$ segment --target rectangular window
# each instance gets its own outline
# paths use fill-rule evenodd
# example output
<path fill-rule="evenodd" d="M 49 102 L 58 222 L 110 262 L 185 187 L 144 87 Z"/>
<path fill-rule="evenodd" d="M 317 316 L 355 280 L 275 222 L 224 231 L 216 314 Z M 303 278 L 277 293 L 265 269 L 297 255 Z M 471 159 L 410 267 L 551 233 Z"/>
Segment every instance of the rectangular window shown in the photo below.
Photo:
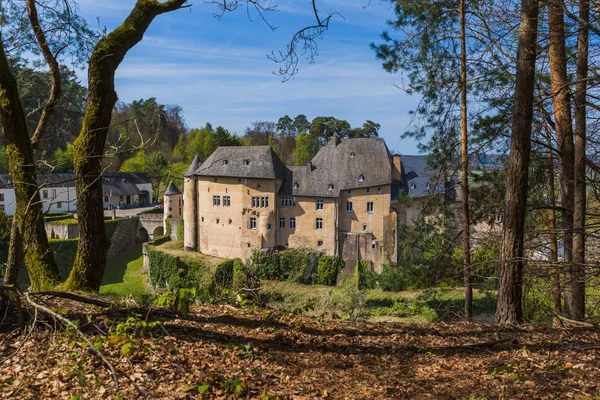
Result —
<path fill-rule="evenodd" d="M 57 208 L 62 208 L 62 202 L 57 202 Z"/>
<path fill-rule="evenodd" d="M 228 221 L 231 226 L 232 223 L 232 219 L 228 219 L 230 220 Z"/>
<path fill-rule="evenodd" d="M 120 201 L 123 201 L 124 198 L 123 195 L 120 195 L 119 198 Z M 53 193 L 53 197 L 56 197 L 54 195 Z"/>
<path fill-rule="evenodd" d="M 316 209 L 318 210 L 322 210 L 324 207 L 324 201 L 321 199 L 320 199 L 316 201 Z"/>
<path fill-rule="evenodd" d="M 322 230 L 323 228 L 323 219 L 321 218 L 316 218 L 316 229 L 318 230 Z"/>
<path fill-rule="evenodd" d="M 372 202 L 367 202 L 367 204 L 366 211 L 369 212 L 373 212 L 374 210 L 374 203 Z"/>
<path fill-rule="evenodd" d="M 264 197 L 260 197 L 260 206 L 261 208 L 265 208 L 265 199 Z"/>
<path fill-rule="evenodd" d="M 380 194 L 382 193 L 382 191 L 381 187 L 378 187 L 377 193 Z"/>
<path fill-rule="evenodd" d="M 279 228 L 281 229 L 285 229 L 285 218 L 279 218 Z"/>
<path fill-rule="evenodd" d="M 242 183 L 242 178 L 238 178 L 237 182 L 240 183 Z"/>
<path fill-rule="evenodd" d="M 265 207 L 268 208 L 269 206 L 269 198 L 267 197 L 265 197 Z"/>
<path fill-rule="evenodd" d="M 346 202 L 346 212 L 352 212 L 353 210 L 353 206 L 352 202 Z"/>
<path fill-rule="evenodd" d="M 287 208 L 292 208 L 296 206 L 294 197 L 282 197 L 281 200 L 281 206 Z"/>
<path fill-rule="evenodd" d="M 363 231 L 365 231 L 366 233 L 367 229 L 367 225 L 363 225 Z"/>
<path fill-rule="evenodd" d="M 251 208 L 257 208 L 256 203 L 256 199 L 257 199 L 256 197 L 252 197 L 252 204 Z"/>
<path fill-rule="evenodd" d="M 0 193 L 0 201 L 4 201 L 4 193 Z"/>
<path fill-rule="evenodd" d="M 256 229 L 256 218 L 252 217 L 251 219 L 250 217 L 249 228 L 252 229 Z"/>
<path fill-rule="evenodd" d="M 220 219 L 216 219 L 216 224 L 219 224 L 220 223 Z"/>
<path fill-rule="evenodd" d="M 295 217 L 291 217 L 289 221 L 289 228 L 292 229 L 296 229 L 296 219 Z"/>
<path fill-rule="evenodd" d="M 43 190 L 43 198 L 46 199 L 48 198 L 48 190 Z"/>
<path fill-rule="evenodd" d="M 322 247 L 323 245 L 323 241 L 321 240 L 320 239 L 317 243 L 318 248 L 319 247 Z"/>
<path fill-rule="evenodd" d="M 52 189 L 52 198 L 55 198 L 57 194 L 55 189 Z"/>
<path fill-rule="evenodd" d="M 0 204 L 0 211 L 5 211 L 5 207 L 4 204 Z"/>
<path fill-rule="evenodd" d="M 220 196 L 216 195 L 213 195 L 213 206 L 220 206 Z"/>
<path fill-rule="evenodd" d="M 223 206 L 226 207 L 230 207 L 230 196 L 223 196 Z"/>
<path fill-rule="evenodd" d="M 217 182 L 217 178 L 215 176 L 214 180 L 215 184 Z"/>
<path fill-rule="evenodd" d="M 268 224 L 267 228 L 269 232 L 271 229 L 272 231 L 272 224 Z"/>
<path fill-rule="evenodd" d="M 369 194 L 370 194 L 370 188 L 366 188 L 366 193 Z"/>

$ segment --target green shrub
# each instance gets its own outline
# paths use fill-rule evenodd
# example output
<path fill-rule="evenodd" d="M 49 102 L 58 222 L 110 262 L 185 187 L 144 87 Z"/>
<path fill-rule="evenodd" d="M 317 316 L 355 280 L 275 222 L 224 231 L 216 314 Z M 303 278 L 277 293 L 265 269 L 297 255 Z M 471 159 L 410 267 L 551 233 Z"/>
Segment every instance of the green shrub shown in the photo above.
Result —
<path fill-rule="evenodd" d="M 182 241 L 184 240 L 184 234 L 185 230 L 184 225 L 184 220 L 180 220 L 178 226 L 176 234 L 177 234 L 177 240 Z"/>
<path fill-rule="evenodd" d="M 401 270 L 399 267 L 391 267 L 387 265 L 383 265 L 383 271 L 377 278 L 378 283 L 380 288 L 385 291 L 392 292 L 396 292 L 406 290 L 405 280 Z"/>
<path fill-rule="evenodd" d="M 234 260 L 227 260 L 218 264 L 213 274 L 213 281 L 218 287 L 225 288 L 232 288 L 233 278 Z"/>
<path fill-rule="evenodd" d="M 178 257 L 150 248 L 148 249 L 149 265 L 149 274 L 151 283 L 156 287 L 165 288 L 172 290 L 187 286 L 184 278 L 187 273 L 187 268 Z"/>
<path fill-rule="evenodd" d="M 333 305 L 340 310 L 348 315 L 350 320 L 355 320 L 366 317 L 367 315 L 365 308 L 365 298 L 363 293 L 356 284 L 355 280 L 348 277 L 349 276 L 343 276 L 341 288 L 334 290 L 332 298 Z"/>
<path fill-rule="evenodd" d="M 170 218 L 167 218 L 165 222 L 165 234 L 166 236 L 170 236 L 172 232 L 172 223 Z"/>
<path fill-rule="evenodd" d="M 272 251 L 255 250 L 251 257 L 254 270 L 260 279 L 278 280 L 282 280 L 285 278 L 279 262 L 279 253 Z"/>
<path fill-rule="evenodd" d="M 237 291 L 247 286 L 247 274 L 246 267 L 242 261 L 238 258 L 233 260 L 233 268 L 232 289 Z"/>
<path fill-rule="evenodd" d="M 337 283 L 337 279 L 338 273 L 342 270 L 344 266 L 344 262 L 342 258 L 338 256 L 337 257 L 325 255 L 320 258 L 317 269 L 317 283 L 324 285 L 335 286 Z"/>
<path fill-rule="evenodd" d="M 366 260 L 358 260 L 355 266 L 354 275 L 353 279 L 355 283 L 359 289 L 370 289 L 374 287 L 376 282 L 376 274 L 370 267 Z"/>
<path fill-rule="evenodd" d="M 304 283 L 304 275 L 307 265 L 308 256 L 305 252 L 298 250 L 286 250 L 279 253 L 280 269 L 282 273 L 282 278 L 295 283 Z"/>

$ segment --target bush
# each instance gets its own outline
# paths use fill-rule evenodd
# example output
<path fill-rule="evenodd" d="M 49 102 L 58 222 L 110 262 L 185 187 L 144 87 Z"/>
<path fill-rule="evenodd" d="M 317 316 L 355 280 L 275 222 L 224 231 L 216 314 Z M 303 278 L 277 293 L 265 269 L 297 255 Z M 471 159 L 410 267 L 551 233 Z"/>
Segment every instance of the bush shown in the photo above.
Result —
<path fill-rule="evenodd" d="M 342 279 L 342 285 L 340 289 L 334 291 L 332 298 L 333 305 L 343 312 L 347 314 L 350 320 L 355 320 L 366 317 L 367 315 L 365 308 L 365 298 L 362 291 L 358 287 L 355 281 L 347 276 Z"/>
<path fill-rule="evenodd" d="M 279 253 L 280 270 L 281 270 L 283 278 L 289 281 L 297 283 L 304 283 L 304 275 L 307 265 L 308 257 L 305 252 L 297 250 L 287 250 Z"/>
<path fill-rule="evenodd" d="M 170 236 L 172 232 L 172 224 L 171 219 L 167 218 L 165 224 L 165 234 L 166 236 Z"/>
<path fill-rule="evenodd" d="M 231 288 L 232 286 L 233 280 L 234 260 L 227 260 L 218 264 L 213 274 L 213 281 L 218 287 L 225 288 Z"/>
<path fill-rule="evenodd" d="M 406 289 L 404 278 L 401 269 L 397 267 L 391 267 L 387 265 L 383 265 L 383 271 L 377 278 L 379 286 L 382 290 L 390 292 L 395 292 L 402 291 Z"/>
<path fill-rule="evenodd" d="M 179 222 L 176 234 L 177 236 L 177 240 L 182 241 L 184 240 L 184 234 L 185 230 L 184 225 L 184 221 L 183 219 L 179 221 Z"/>
<path fill-rule="evenodd" d="M 337 279 L 338 273 L 342 270 L 344 266 L 344 262 L 342 258 L 338 256 L 336 257 L 324 255 L 320 258 L 317 269 L 317 283 L 324 285 L 335 286 L 337 283 Z"/>
<path fill-rule="evenodd" d="M 236 291 L 241 289 L 247 287 L 247 272 L 246 267 L 242 261 L 238 258 L 233 260 L 233 272 L 232 285 L 232 289 L 236 290 Z"/>
<path fill-rule="evenodd" d="M 366 260 L 358 260 L 355 267 L 353 280 L 359 289 L 370 289 L 374 287 L 376 282 L 376 275 L 374 271 L 370 267 Z"/>
<path fill-rule="evenodd" d="M 279 259 L 279 253 L 272 251 L 267 251 L 255 250 L 253 253 L 251 258 L 254 270 L 260 279 L 279 280 L 284 280 L 284 275 L 281 269 Z"/>

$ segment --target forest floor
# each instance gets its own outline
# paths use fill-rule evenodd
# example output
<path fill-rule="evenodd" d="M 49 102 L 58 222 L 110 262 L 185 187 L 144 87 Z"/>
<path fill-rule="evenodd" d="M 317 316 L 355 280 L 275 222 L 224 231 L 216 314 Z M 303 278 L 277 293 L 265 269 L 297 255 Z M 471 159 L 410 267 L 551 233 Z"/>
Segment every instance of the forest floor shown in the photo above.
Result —
<path fill-rule="evenodd" d="M 53 298 L 46 305 L 79 322 L 79 326 L 116 369 L 120 387 L 117 391 L 111 374 L 102 362 L 73 331 L 35 333 L 26 339 L 2 326 L 0 335 L 0 398 L 23 399 L 192 399 L 196 398 L 309 399 L 321 398 L 352 399 L 433 398 L 446 399 L 547 398 L 599 399 L 600 394 L 600 329 L 553 329 L 530 326 L 506 327 L 484 324 L 452 323 L 417 324 L 353 322 L 301 316 L 253 307 L 237 308 L 230 306 L 207 305 L 194 307 L 189 314 L 180 315 L 161 309 L 103 309 Z"/>

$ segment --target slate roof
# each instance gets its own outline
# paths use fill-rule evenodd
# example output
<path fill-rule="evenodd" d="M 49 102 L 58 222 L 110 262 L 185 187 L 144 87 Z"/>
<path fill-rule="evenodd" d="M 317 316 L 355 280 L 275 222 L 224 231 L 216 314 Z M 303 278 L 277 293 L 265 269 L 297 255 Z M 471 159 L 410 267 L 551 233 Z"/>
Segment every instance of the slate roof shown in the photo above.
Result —
<path fill-rule="evenodd" d="M 194 158 L 188 169 L 184 175 L 185 177 L 189 177 L 194 175 L 194 174 L 202 164 L 197 154 Z"/>
<path fill-rule="evenodd" d="M 207 159 L 193 174 L 199 176 L 254 178 L 271 179 L 282 179 L 289 178 L 289 170 L 269 146 L 221 146 L 216 149 Z"/>
<path fill-rule="evenodd" d="M 151 183 L 150 178 L 144 173 L 140 173 L 134 172 L 130 173 L 120 172 L 106 172 L 102 174 L 102 180 L 103 192 L 108 195 L 139 195 L 143 194 L 135 184 Z M 39 184 L 45 184 L 50 187 L 75 187 L 76 183 L 72 173 L 50 173 L 48 174 L 37 174 L 37 180 Z M 12 179 L 9 174 L 0 174 L 0 189 L 10 189 L 14 188 Z"/>
<path fill-rule="evenodd" d="M 337 197 L 341 190 L 345 190 L 389 184 L 392 182 L 392 158 L 383 139 L 379 138 L 355 138 L 353 139 L 343 139 L 337 146 L 331 145 L 322 146 L 311 162 L 312 168 L 306 166 L 298 167 L 289 167 L 292 176 L 290 180 L 285 182 L 279 193 L 300 196 Z M 333 189 L 329 189 L 329 185 L 333 185 Z"/>
<path fill-rule="evenodd" d="M 168 186 L 165 192 L 164 191 L 164 195 L 179 195 L 183 193 L 177 188 L 175 184 L 171 181 Z"/>
<path fill-rule="evenodd" d="M 428 166 L 427 160 L 427 156 L 421 155 L 401 155 L 402 171 L 402 182 L 401 189 L 405 191 L 409 197 L 421 197 L 444 193 L 445 187 L 444 177 L 439 177 L 439 171 L 434 170 Z"/>

